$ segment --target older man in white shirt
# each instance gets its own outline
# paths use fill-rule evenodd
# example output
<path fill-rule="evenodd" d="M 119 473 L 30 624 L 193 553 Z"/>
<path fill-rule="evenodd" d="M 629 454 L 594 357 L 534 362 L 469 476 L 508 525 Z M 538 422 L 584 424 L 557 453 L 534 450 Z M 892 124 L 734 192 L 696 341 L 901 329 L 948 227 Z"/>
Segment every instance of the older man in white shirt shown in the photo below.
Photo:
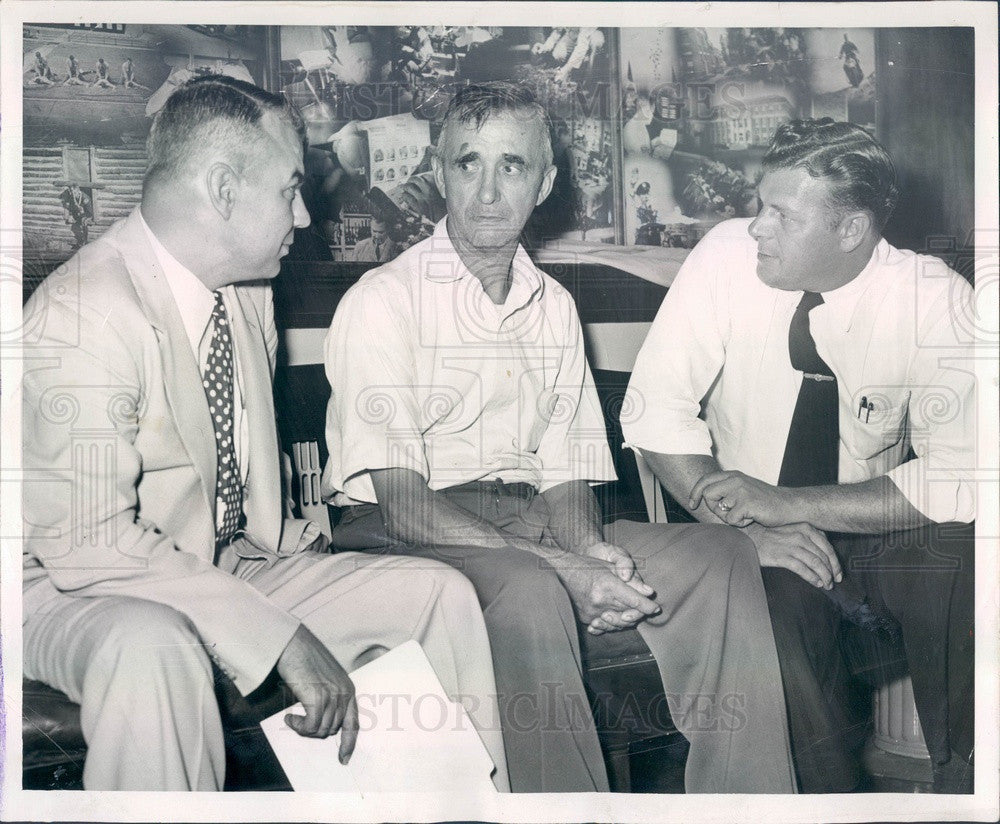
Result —
<path fill-rule="evenodd" d="M 532 210 L 547 197 L 556 174 L 543 111 L 528 90 L 500 82 L 464 88 L 449 107 L 434 160 L 435 181 L 447 201 L 448 215 L 431 237 L 363 276 L 339 303 L 326 343 L 326 367 L 333 391 L 326 419 L 330 459 L 324 471 L 324 495 L 345 508 L 332 540 L 339 548 L 399 553 L 446 561 L 460 569 L 476 586 L 490 635 L 512 790 L 560 792 L 609 789 L 581 675 L 579 629 L 591 654 L 629 643 L 655 655 L 673 721 L 691 742 L 685 777 L 690 792 L 791 792 L 794 788 L 778 667 L 753 545 L 732 529 L 618 521 L 606 527 L 588 482 L 614 479 L 604 419 L 584 352 L 581 326 L 570 293 L 534 266 L 518 240 Z"/>
<path fill-rule="evenodd" d="M 628 395 L 652 413 L 625 423 L 625 440 L 643 453 L 666 488 L 700 521 L 729 523 L 753 538 L 763 569 L 789 708 L 797 770 L 803 791 L 849 791 L 860 782 L 858 751 L 864 740 L 868 693 L 855 674 L 876 682 L 909 668 L 938 789 L 969 788 L 972 708 L 955 676 L 971 679 L 972 548 L 970 524 L 975 518 L 975 390 L 972 368 L 972 288 L 939 260 L 896 249 L 880 233 L 898 198 L 892 162 L 883 148 L 859 127 L 827 120 L 794 122 L 780 128 L 765 158 L 756 219 L 727 221 L 713 229 L 691 253 L 669 291 L 637 360 Z"/>

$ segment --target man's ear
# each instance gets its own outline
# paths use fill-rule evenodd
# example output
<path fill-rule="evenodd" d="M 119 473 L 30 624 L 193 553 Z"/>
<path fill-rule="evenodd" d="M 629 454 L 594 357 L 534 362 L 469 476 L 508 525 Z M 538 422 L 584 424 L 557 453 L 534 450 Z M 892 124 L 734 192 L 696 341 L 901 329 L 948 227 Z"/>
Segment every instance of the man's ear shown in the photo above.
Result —
<path fill-rule="evenodd" d="M 536 200 L 536 206 L 540 205 L 548 196 L 552 189 L 557 172 L 557 167 L 554 165 L 550 165 L 543 174 L 543 176 L 538 196 Z"/>
<path fill-rule="evenodd" d="M 236 201 L 238 177 L 234 169 L 226 163 L 218 162 L 212 164 L 206 172 L 205 179 L 208 197 L 212 207 L 227 221 L 234 210 Z"/>
<path fill-rule="evenodd" d="M 838 227 L 839 245 L 843 252 L 853 252 L 863 242 L 872 226 L 872 216 L 866 210 L 846 213 L 841 220 Z"/>
<path fill-rule="evenodd" d="M 443 171 L 443 163 L 438 155 L 435 152 L 431 157 L 431 163 L 434 180 L 437 188 L 443 200 L 447 198 Z"/>

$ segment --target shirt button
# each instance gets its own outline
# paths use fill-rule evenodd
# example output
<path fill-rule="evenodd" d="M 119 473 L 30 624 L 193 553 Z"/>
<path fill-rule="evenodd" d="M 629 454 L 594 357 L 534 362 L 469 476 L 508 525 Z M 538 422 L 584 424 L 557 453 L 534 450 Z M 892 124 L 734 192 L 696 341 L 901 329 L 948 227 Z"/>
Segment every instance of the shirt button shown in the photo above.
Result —
<path fill-rule="evenodd" d="M 519 443 L 517 438 L 515 437 L 516 438 L 512 438 L 511 443 L 513 448 L 517 449 L 519 447 Z"/>

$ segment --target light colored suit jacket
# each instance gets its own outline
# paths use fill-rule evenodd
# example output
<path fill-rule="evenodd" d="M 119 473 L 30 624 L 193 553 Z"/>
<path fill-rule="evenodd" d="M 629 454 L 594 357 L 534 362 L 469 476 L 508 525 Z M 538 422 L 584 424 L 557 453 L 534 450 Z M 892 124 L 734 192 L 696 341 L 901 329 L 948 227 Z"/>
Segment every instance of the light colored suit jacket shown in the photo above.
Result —
<path fill-rule="evenodd" d="M 214 561 L 216 448 L 201 376 L 176 305 L 136 210 L 50 275 L 26 303 L 24 325 L 24 613 L 26 618 L 58 597 L 116 595 L 146 599 L 171 606 L 190 618 L 210 653 L 245 694 L 255 688 L 269 672 L 300 622 Z M 283 518 L 278 440 L 271 392 L 277 340 L 270 283 L 262 281 L 227 288 L 249 430 L 250 460 L 244 506 L 248 536 L 233 546 L 238 555 L 272 563 L 303 548 L 306 521 Z"/>

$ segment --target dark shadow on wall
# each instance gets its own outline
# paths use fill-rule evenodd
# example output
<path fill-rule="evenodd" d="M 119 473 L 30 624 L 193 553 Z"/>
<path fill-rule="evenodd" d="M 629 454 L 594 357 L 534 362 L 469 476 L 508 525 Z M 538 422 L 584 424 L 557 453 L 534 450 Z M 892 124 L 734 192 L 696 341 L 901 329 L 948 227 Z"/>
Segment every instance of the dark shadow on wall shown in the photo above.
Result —
<path fill-rule="evenodd" d="M 894 159 L 901 192 L 900 205 L 886 227 L 884 236 L 896 246 L 939 255 L 971 281 L 975 208 L 974 132 L 975 128 L 975 48 L 973 28 L 877 29 L 876 51 L 878 66 L 877 134 Z"/>

